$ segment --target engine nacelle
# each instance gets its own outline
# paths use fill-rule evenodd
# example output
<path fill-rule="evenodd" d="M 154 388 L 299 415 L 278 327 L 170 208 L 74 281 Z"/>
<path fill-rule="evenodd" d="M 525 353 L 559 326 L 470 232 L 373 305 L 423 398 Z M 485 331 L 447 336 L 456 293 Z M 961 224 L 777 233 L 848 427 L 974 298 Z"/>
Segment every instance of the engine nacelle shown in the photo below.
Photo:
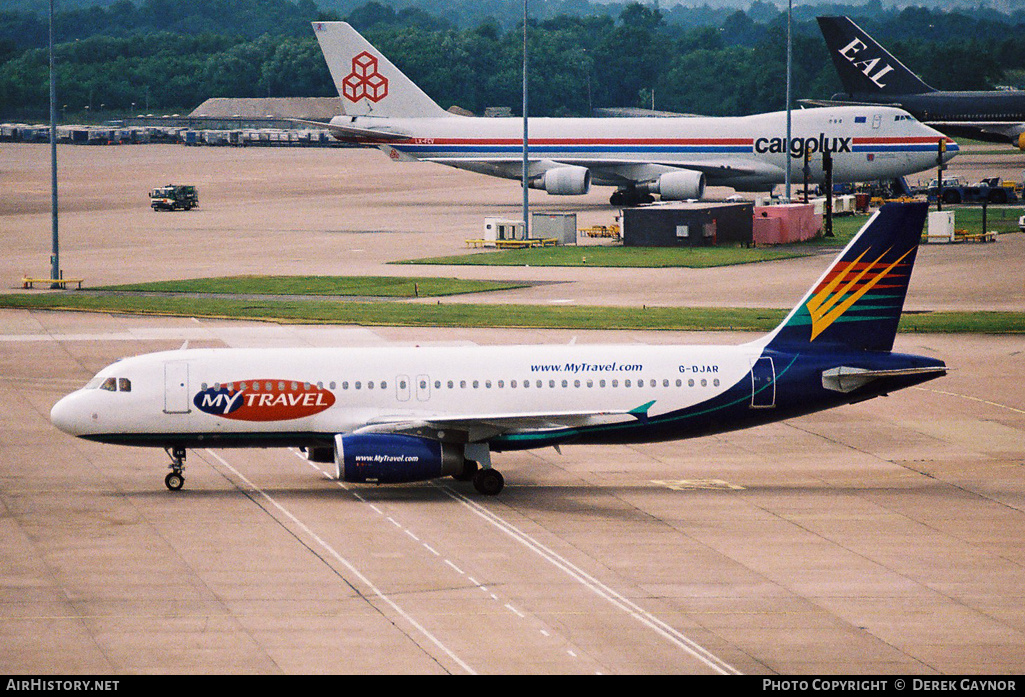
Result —
<path fill-rule="evenodd" d="M 675 200 L 700 199 L 703 195 L 705 187 L 705 178 L 703 173 L 691 170 L 681 170 L 662 174 L 655 181 L 647 183 L 644 188 L 650 193 L 658 193 L 663 200 Z"/>
<path fill-rule="evenodd" d="M 1018 148 L 1023 151 L 1025 151 L 1025 132 L 1021 132 L 1023 133 L 1019 134 L 1016 140 Z"/>
<path fill-rule="evenodd" d="M 335 437 L 335 457 L 337 465 L 337 475 L 340 480 L 356 483 L 401 483 L 423 481 L 464 472 L 463 446 L 459 444 L 448 444 L 425 438 L 395 434 L 363 434 L 359 435 L 340 435 Z"/>
<path fill-rule="evenodd" d="M 574 166 L 562 166 L 545 171 L 542 176 L 531 181 L 529 187 L 544 190 L 549 194 L 558 195 L 582 195 L 588 193 L 590 186 L 590 172 L 586 167 Z"/>

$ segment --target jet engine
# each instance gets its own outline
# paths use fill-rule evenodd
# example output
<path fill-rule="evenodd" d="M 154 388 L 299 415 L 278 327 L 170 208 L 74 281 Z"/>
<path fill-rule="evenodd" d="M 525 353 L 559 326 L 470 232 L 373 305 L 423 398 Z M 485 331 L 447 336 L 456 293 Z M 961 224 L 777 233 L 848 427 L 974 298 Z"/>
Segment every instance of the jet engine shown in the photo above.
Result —
<path fill-rule="evenodd" d="M 1025 151 L 1025 132 L 1018 135 L 1016 141 L 1017 145 L 1020 150 Z"/>
<path fill-rule="evenodd" d="M 579 195 L 586 194 L 590 187 L 590 171 L 585 167 L 567 165 L 546 170 L 540 177 L 533 179 L 530 183 L 530 188 L 542 189 L 552 195 Z"/>
<path fill-rule="evenodd" d="M 464 470 L 464 447 L 460 444 L 442 443 L 432 439 L 396 434 L 356 434 L 335 436 L 335 458 L 337 465 L 337 475 L 340 480 L 357 483 L 402 483 L 424 481 L 450 475 L 462 474 Z"/>
<path fill-rule="evenodd" d="M 680 170 L 665 173 L 659 176 L 655 181 L 646 183 L 643 187 L 650 193 L 658 193 L 663 200 L 676 200 L 699 199 L 703 196 L 705 185 L 705 178 L 703 173 L 691 170 Z"/>

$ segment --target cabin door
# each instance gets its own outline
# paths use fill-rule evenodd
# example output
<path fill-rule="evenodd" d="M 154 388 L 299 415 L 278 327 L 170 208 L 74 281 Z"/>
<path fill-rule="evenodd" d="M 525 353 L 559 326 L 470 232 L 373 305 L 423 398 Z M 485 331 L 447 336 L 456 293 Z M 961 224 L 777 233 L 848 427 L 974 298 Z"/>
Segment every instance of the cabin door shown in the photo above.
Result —
<path fill-rule="evenodd" d="M 188 363 L 184 361 L 171 361 L 164 364 L 165 389 L 164 394 L 164 412 L 170 414 L 181 414 L 190 412 L 189 393 L 189 370 Z"/>
<path fill-rule="evenodd" d="M 751 408 L 771 408 L 775 406 L 775 375 L 773 359 L 768 357 L 760 357 L 752 364 L 751 375 L 752 387 Z"/>

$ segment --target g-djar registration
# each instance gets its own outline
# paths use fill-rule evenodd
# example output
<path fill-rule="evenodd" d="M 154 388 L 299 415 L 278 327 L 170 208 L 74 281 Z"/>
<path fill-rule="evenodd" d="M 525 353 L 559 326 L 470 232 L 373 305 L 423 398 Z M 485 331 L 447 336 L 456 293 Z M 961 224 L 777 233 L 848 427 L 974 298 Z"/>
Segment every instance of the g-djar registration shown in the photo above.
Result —
<path fill-rule="evenodd" d="M 311 460 L 336 463 L 337 477 L 348 482 L 403 483 L 450 476 L 471 480 L 482 494 L 498 494 L 504 478 L 492 465 L 492 452 L 572 444 L 638 443 L 682 439 L 755 426 L 868 399 L 945 375 L 945 363 L 932 357 L 894 353 L 892 349 L 926 213 L 926 204 L 889 204 L 876 213 L 776 329 L 760 339 L 737 346 L 585 345 L 355 348 L 187 349 L 149 354 L 122 360 L 102 370 L 82 389 L 65 397 L 52 408 L 52 423 L 69 434 L 104 443 L 167 448 L 172 460 L 166 483 L 171 490 L 181 488 L 187 447 L 302 447 Z"/>

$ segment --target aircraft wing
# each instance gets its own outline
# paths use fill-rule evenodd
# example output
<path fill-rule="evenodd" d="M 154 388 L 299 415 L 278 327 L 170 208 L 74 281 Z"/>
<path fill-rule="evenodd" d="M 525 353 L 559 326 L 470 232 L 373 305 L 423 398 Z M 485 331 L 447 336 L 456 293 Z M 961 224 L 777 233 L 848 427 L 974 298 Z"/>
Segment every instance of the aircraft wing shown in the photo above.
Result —
<path fill-rule="evenodd" d="M 905 108 L 900 102 L 894 101 L 888 101 L 884 102 L 876 101 L 843 100 L 839 99 L 798 99 L 799 103 L 806 106 L 817 107 L 856 106 L 876 107 L 881 106 L 887 106 L 904 109 Z"/>
<path fill-rule="evenodd" d="M 925 121 L 925 124 L 949 135 L 957 137 L 966 137 L 989 142 L 1011 143 L 1025 150 L 1025 144 L 1021 137 L 1025 130 L 1025 123 L 1018 121 L 940 121 Z"/>
<path fill-rule="evenodd" d="M 776 174 L 781 170 L 763 162 L 740 158 L 708 159 L 689 161 L 673 160 L 669 161 L 604 158 L 564 158 L 557 161 L 531 158 L 529 176 L 538 176 L 548 169 L 561 166 L 583 166 L 591 171 L 596 182 L 609 183 L 636 183 L 654 180 L 660 175 L 670 171 L 690 170 L 703 173 L 712 181 L 723 178 Z M 522 166 L 522 158 L 509 157 L 497 158 L 479 158 L 425 157 L 418 160 L 476 171 L 498 172 L 508 170 L 507 176 L 517 176 Z"/>
<path fill-rule="evenodd" d="M 425 416 L 421 418 L 411 418 L 407 416 L 383 417 L 376 419 L 353 431 L 353 434 L 394 434 L 411 435 L 445 441 L 479 442 L 506 433 L 530 431 L 550 431 L 602 424 L 617 423 L 638 419 L 643 421 L 648 418 L 648 411 L 655 402 L 650 402 L 629 410 L 576 411 L 558 412 L 538 412 Z"/>

